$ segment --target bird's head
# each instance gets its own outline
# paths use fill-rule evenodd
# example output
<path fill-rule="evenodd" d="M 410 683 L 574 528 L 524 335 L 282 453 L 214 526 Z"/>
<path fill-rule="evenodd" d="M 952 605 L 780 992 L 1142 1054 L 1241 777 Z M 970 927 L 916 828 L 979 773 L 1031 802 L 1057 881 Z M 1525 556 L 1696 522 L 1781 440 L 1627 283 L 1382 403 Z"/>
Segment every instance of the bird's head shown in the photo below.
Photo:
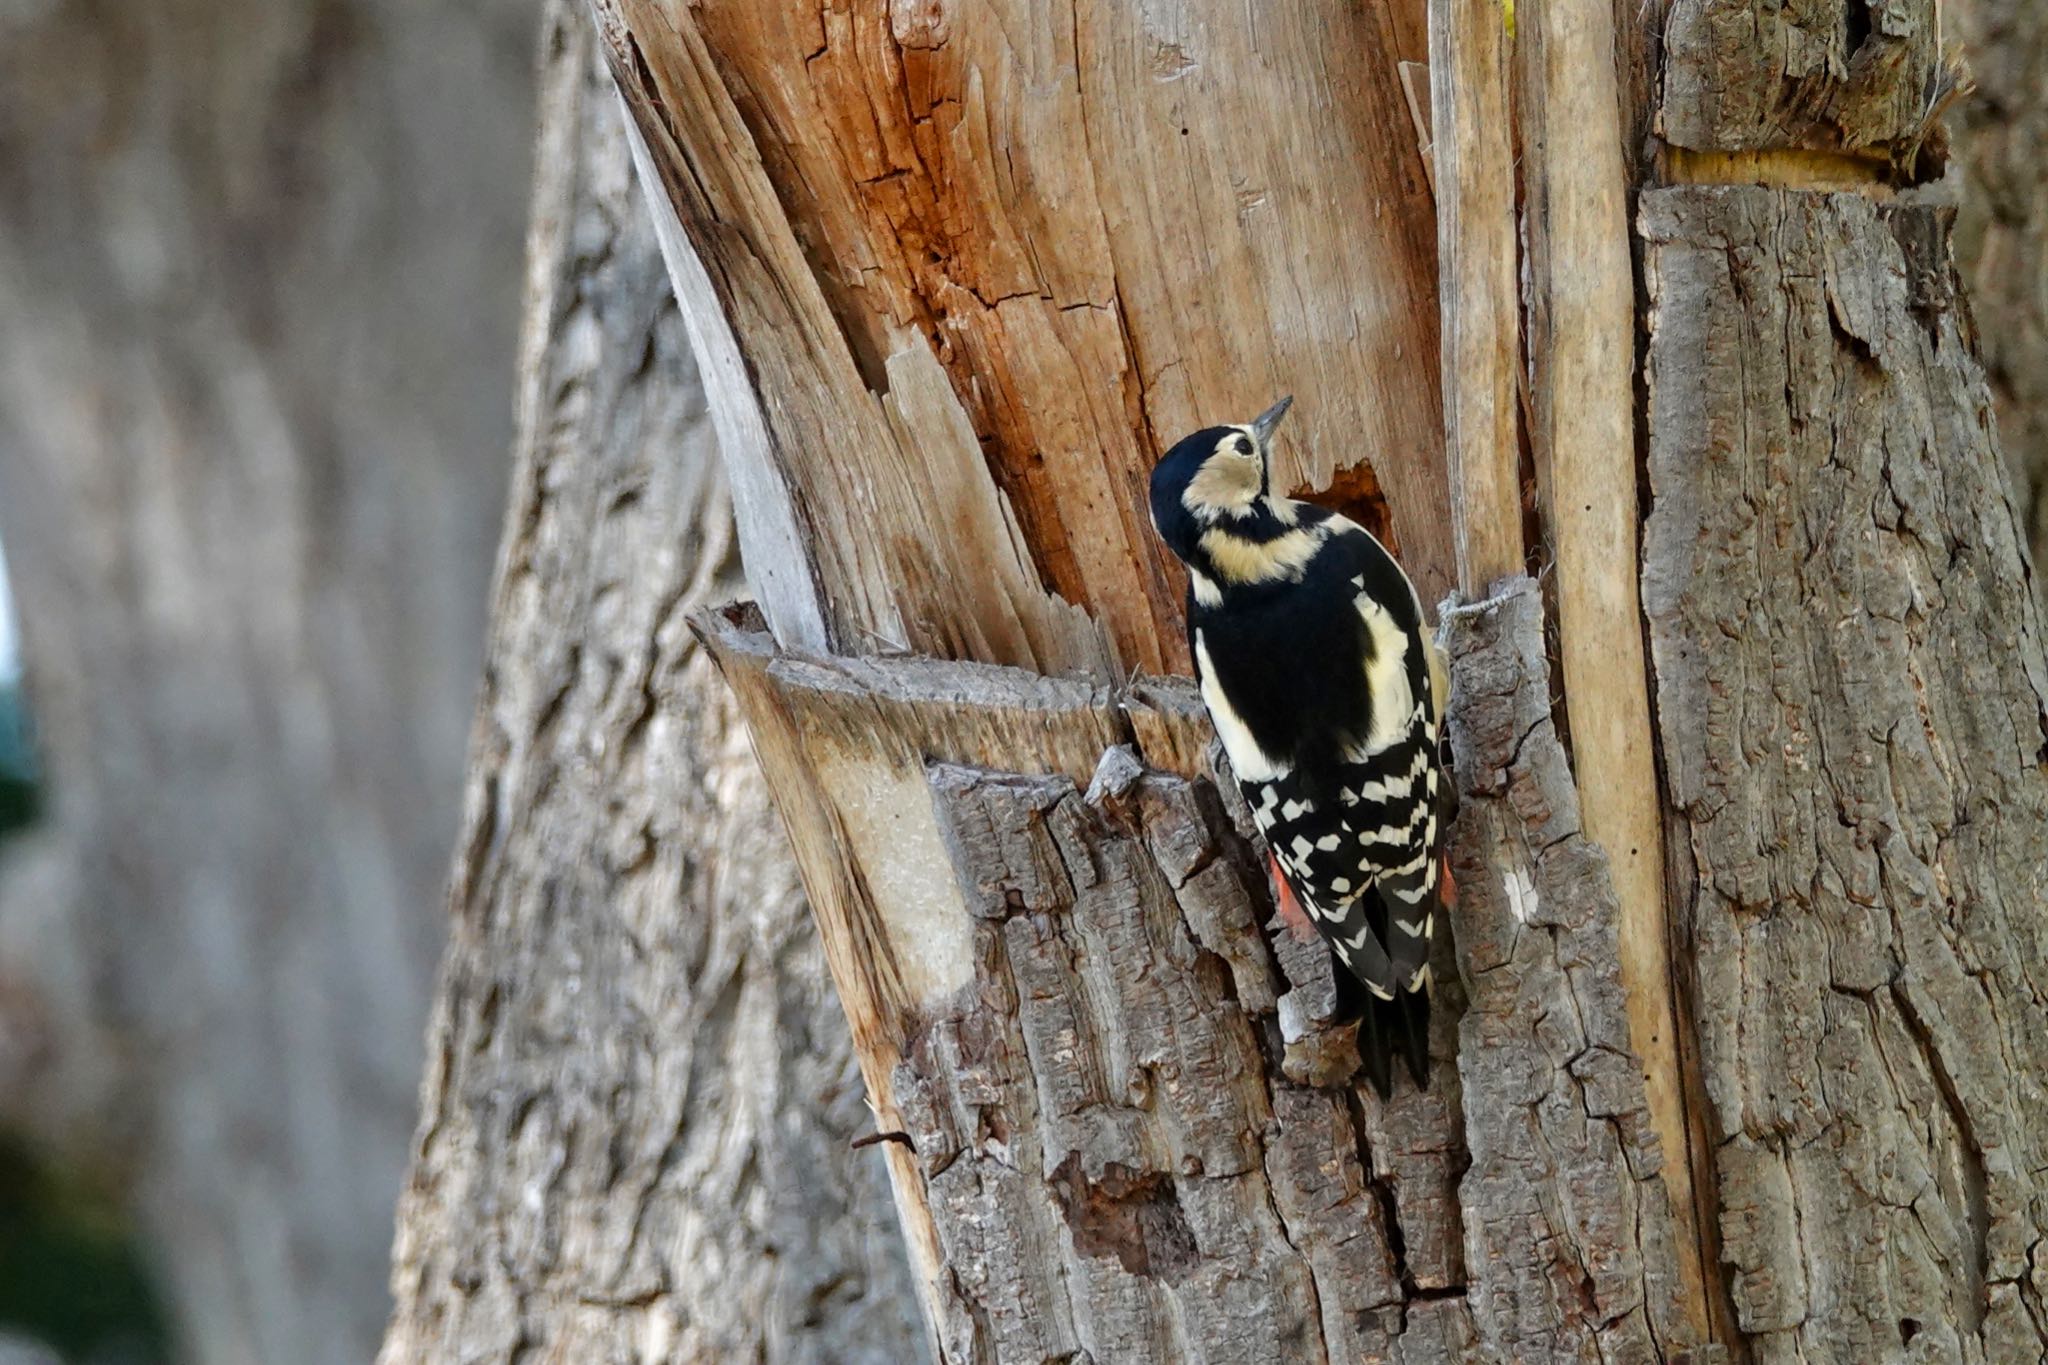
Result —
<path fill-rule="evenodd" d="M 1155 530 L 1179 559 L 1195 567 L 1204 563 L 1200 545 L 1205 530 L 1255 518 L 1270 496 L 1269 440 L 1294 400 L 1284 397 L 1248 424 L 1205 428 L 1178 441 L 1155 465 L 1150 482 L 1150 503 Z"/>

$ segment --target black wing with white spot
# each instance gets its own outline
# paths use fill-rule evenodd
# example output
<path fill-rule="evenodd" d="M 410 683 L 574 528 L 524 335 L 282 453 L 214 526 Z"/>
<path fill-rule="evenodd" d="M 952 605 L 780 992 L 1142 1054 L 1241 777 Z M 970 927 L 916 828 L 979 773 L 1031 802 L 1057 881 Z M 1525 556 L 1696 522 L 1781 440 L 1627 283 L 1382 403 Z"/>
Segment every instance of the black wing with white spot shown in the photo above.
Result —
<path fill-rule="evenodd" d="M 1411 584 L 1376 541 L 1346 520 L 1329 516 L 1325 541 L 1299 580 L 1259 594 L 1241 594 L 1190 615 L 1206 696 L 1256 822 L 1297 899 L 1330 946 L 1360 1025 L 1361 1056 L 1383 1094 L 1391 1087 L 1391 1056 L 1399 1050 L 1419 1085 L 1426 1082 L 1430 944 L 1441 920 L 1442 839 L 1448 781 L 1439 764 L 1440 670 Z"/>

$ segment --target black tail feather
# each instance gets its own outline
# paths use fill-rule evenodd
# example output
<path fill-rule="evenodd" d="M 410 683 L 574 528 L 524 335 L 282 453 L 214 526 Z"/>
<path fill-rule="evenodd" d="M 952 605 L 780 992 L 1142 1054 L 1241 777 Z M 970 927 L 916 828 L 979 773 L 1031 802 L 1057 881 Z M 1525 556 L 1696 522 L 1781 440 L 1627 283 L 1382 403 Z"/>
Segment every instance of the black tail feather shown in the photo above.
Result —
<path fill-rule="evenodd" d="M 1427 1090 L 1429 1073 L 1429 1028 L 1431 1004 L 1430 993 L 1426 990 L 1403 992 L 1394 1003 L 1383 1007 L 1398 1011 L 1402 1017 L 1402 1023 L 1398 1030 L 1408 1070 L 1419 1090 Z"/>
<path fill-rule="evenodd" d="M 1428 1089 L 1430 994 L 1426 991 L 1402 992 L 1392 1001 L 1385 1001 L 1372 994 L 1356 976 L 1333 960 L 1332 964 L 1336 990 L 1335 1021 L 1359 1020 L 1357 1043 L 1365 1073 L 1382 1099 L 1391 1098 L 1394 1057 L 1399 1054 L 1419 1090 Z"/>
<path fill-rule="evenodd" d="M 1357 1041 L 1360 1057 L 1368 1077 L 1383 1100 L 1390 1098 L 1392 1089 L 1392 1039 L 1387 1034 L 1387 1025 L 1392 1022 L 1386 1013 L 1388 1005 L 1361 989 L 1357 992 L 1365 998 L 1360 1013 Z M 1350 975 L 1339 967 L 1339 977 Z"/>

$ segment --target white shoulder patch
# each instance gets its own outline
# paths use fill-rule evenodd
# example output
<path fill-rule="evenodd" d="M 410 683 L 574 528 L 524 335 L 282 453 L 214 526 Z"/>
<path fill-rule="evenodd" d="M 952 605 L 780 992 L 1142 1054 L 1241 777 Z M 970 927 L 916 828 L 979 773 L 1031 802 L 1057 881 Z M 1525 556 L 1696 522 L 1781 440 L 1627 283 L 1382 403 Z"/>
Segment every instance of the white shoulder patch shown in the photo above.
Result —
<path fill-rule="evenodd" d="M 1373 652 L 1365 667 L 1367 689 L 1371 700 L 1371 726 L 1364 749 L 1367 755 L 1379 753 L 1406 736 L 1417 704 L 1409 684 L 1407 655 L 1410 647 L 1410 634 L 1399 626 L 1383 606 L 1362 592 L 1354 601 L 1365 622 Z"/>

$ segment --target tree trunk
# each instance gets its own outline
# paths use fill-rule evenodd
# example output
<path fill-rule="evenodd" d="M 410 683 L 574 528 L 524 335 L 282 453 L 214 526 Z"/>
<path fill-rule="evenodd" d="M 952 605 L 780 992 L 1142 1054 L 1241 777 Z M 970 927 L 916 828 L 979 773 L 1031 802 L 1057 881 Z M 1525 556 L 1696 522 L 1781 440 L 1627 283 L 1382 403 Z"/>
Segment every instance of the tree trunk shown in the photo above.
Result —
<path fill-rule="evenodd" d="M 1722 1254 L 1738 1319 L 1759 1360 L 1883 1360 L 1906 1345 L 1931 1360 L 2031 1361 L 2046 1349 L 2040 1183 L 2048 1147 L 2031 1119 L 2048 1063 L 2048 1021 L 2037 1000 L 2048 952 L 2048 666 L 1980 372 L 1965 346 L 1942 212 L 1874 209 L 1863 196 L 1681 186 L 1646 195 L 1643 217 L 1654 318 L 1649 350 L 1651 514 L 1645 575 L 1677 857 L 1708 1131 L 1720 1188 Z"/>
<path fill-rule="evenodd" d="M 443 970 L 413 1176 L 401 1210 L 386 1362 L 495 1359 L 911 1362 L 923 1342 L 879 1161 L 850 1143 L 872 1130 L 846 1033 L 789 854 L 731 701 L 683 617 L 742 588 L 727 492 L 680 319 L 634 179 L 621 115 L 583 15 L 561 3 L 549 9 L 519 404 L 521 436 L 452 898 L 453 940 Z"/>
<path fill-rule="evenodd" d="M 762 610 L 696 618 L 746 718 L 796 852 L 881 1131 L 927 1319 L 944 1360 L 2037 1359 L 2044 1341 L 2040 1140 L 2024 1121 L 2048 1074 L 2036 997 L 2048 970 L 2048 666 L 1938 210 L 1895 206 L 1894 191 L 1939 168 L 1928 120 L 1954 84 L 1932 1 L 1756 10 L 1730 0 L 1641 9 L 1562 0 L 1517 15 L 1486 3 L 1262 9 L 1191 0 L 1145 7 L 835 3 L 818 12 L 722 0 L 601 0 L 594 6 L 719 429 Z M 1181 661 L 1174 587 L 1144 522 L 1144 476 L 1165 442 L 1293 388 L 1310 418 L 1281 452 L 1285 473 L 1386 532 L 1429 592 L 1463 585 L 1446 616 L 1458 789 L 1456 945 L 1428 1091 L 1358 1089 L 1320 951 L 1281 932 L 1191 690 L 1133 673 Z M 1438 234 L 1398 74 L 1429 35 Z M 1442 250 L 1448 442 L 1436 436 L 1435 238 Z M 1517 550 L 1555 568 L 1549 600 L 1517 572 Z M 1504 379 L 1523 387 L 1529 458 L 1522 451 Z"/>
<path fill-rule="evenodd" d="M 0 893 L 0 1121 L 33 1129 L 57 1160 L 111 1176 L 138 1210 L 190 1358 L 212 1362 L 359 1362 L 385 1320 L 389 1204 L 402 1179 L 440 920 L 432 909 L 452 829 L 505 451 L 520 194 L 530 126 L 531 25 L 519 5 L 384 4 L 379 0 L 55 0 L 0 6 L 0 520 L 19 595 L 50 796 L 44 828 L 6 846 Z"/>

